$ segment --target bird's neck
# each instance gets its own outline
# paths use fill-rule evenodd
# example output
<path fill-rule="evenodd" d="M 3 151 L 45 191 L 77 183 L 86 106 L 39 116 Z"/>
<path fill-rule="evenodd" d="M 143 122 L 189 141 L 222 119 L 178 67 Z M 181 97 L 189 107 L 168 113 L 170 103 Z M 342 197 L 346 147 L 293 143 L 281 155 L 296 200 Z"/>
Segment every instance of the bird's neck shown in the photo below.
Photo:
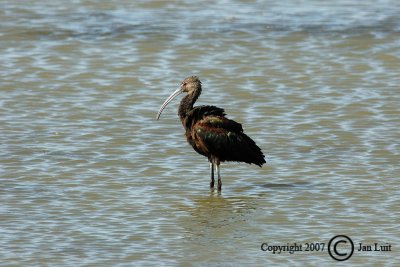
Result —
<path fill-rule="evenodd" d="M 188 114 L 193 108 L 193 106 L 196 101 L 200 95 L 201 93 L 201 87 L 191 93 L 182 98 L 178 111 L 178 115 L 183 124 L 183 122 Z"/>

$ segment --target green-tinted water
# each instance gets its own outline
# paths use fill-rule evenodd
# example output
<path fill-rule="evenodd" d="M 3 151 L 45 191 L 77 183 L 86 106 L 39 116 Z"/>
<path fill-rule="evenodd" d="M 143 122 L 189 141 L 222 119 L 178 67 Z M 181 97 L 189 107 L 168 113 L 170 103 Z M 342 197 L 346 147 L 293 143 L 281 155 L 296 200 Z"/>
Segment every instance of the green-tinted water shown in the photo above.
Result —
<path fill-rule="evenodd" d="M 21 1 L 1 1 L 0 28 L 0 263 L 5 266 L 58 265 L 136 265 L 227 266 L 248 264 L 256 266 L 275 265 L 336 264 L 326 251 L 273 254 L 261 251 L 261 244 L 284 245 L 288 243 L 327 242 L 335 235 L 344 234 L 352 238 L 357 249 L 359 242 L 392 244 L 392 252 L 356 252 L 346 263 L 350 265 L 394 265 L 400 261 L 399 199 L 400 123 L 400 25 L 397 18 L 400 10 L 398 1 L 342 1 L 322 4 L 318 1 L 276 3 L 271 1 L 225 3 L 212 1 L 200 5 L 190 1 L 110 1 L 52 1 L 28 3 Z M 211 104 L 223 107 L 230 117 L 242 123 L 246 133 L 252 137 L 267 155 L 268 163 L 262 169 L 244 164 L 226 163 L 221 168 L 224 187 L 221 195 L 209 191 L 208 160 L 194 152 L 184 139 L 182 127 L 176 115 L 177 101 L 170 103 L 159 122 L 154 119 L 159 106 L 187 75 L 198 75 L 203 83 L 203 92 L 198 104 Z"/>

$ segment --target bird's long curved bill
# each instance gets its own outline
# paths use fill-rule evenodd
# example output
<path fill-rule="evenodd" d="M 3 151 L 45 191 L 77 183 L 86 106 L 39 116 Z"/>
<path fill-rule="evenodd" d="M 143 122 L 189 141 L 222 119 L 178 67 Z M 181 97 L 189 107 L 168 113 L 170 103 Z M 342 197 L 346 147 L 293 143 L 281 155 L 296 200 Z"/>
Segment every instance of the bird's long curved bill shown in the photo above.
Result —
<path fill-rule="evenodd" d="M 179 88 L 173 92 L 164 102 L 161 106 L 159 112 L 158 112 L 156 117 L 157 121 L 159 119 L 161 114 L 164 109 L 168 104 L 171 101 L 181 93 L 182 93 L 182 92 L 181 88 Z"/>

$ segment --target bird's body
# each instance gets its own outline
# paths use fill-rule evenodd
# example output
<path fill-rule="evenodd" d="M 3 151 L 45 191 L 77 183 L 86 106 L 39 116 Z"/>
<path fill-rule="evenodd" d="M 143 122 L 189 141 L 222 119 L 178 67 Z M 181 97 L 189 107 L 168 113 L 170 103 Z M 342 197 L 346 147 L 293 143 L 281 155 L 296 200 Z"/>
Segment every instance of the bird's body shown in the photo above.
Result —
<path fill-rule="evenodd" d="M 211 163 L 213 158 L 219 162 L 230 161 L 235 161 L 251 163 L 261 166 L 265 161 L 260 149 L 256 145 L 254 141 L 243 132 L 242 125 L 225 117 L 224 110 L 213 106 L 200 106 L 193 109 L 187 117 L 183 118 L 182 122 L 185 129 L 185 134 L 188 141 L 197 152 L 207 157 Z"/>
<path fill-rule="evenodd" d="M 207 157 L 210 163 L 211 173 L 211 178 L 210 187 L 214 188 L 214 167 L 216 167 L 218 175 L 218 189 L 220 192 L 222 185 L 219 170 L 220 163 L 226 161 L 235 161 L 255 164 L 261 167 L 265 162 L 264 156 L 261 150 L 252 139 L 243 132 L 242 125 L 225 117 L 224 109 L 213 106 L 201 106 L 193 107 L 193 105 L 201 93 L 202 88 L 200 80 L 196 76 L 192 76 L 185 79 L 178 90 L 171 94 L 161 107 L 156 119 L 158 119 L 162 111 L 170 101 L 183 91 L 188 93 L 181 101 L 178 111 L 178 115 L 185 130 L 185 135 L 188 141 L 196 152 Z"/>

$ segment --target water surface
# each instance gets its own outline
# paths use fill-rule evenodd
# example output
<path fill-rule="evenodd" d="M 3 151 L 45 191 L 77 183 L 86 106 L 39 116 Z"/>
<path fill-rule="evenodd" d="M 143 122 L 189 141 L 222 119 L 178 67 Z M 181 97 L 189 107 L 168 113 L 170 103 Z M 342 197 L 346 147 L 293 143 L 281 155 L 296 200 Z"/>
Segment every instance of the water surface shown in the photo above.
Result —
<path fill-rule="evenodd" d="M 136 266 L 172 266 L 304 265 L 316 262 L 331 266 L 336 263 L 326 251 L 275 255 L 260 250 L 262 242 L 280 245 L 290 243 L 327 242 L 335 235 L 346 234 L 356 242 L 379 242 L 392 244 L 393 252 L 356 252 L 346 263 L 350 265 L 394 265 L 400 261 L 399 198 L 400 152 L 400 91 L 399 87 L 400 45 L 399 3 L 393 0 L 360 2 L 348 0 L 322 3 L 318 1 L 235 1 L 207 1 L 199 5 L 192 1 L 36 1 L 32 3 L 2 0 L 0 14 L 0 121 L 0 263 L 5 266 L 57 265 Z M 203 92 L 198 104 L 211 104 L 224 107 L 229 117 L 242 123 L 245 130 L 266 153 L 268 162 L 263 168 L 235 163 L 222 164 L 223 194 L 208 190 L 209 167 L 206 159 L 194 152 L 184 139 L 182 127 L 176 115 L 178 101 L 171 103 L 157 122 L 155 116 L 164 99 L 189 75 L 198 75 L 203 83 Z"/>

